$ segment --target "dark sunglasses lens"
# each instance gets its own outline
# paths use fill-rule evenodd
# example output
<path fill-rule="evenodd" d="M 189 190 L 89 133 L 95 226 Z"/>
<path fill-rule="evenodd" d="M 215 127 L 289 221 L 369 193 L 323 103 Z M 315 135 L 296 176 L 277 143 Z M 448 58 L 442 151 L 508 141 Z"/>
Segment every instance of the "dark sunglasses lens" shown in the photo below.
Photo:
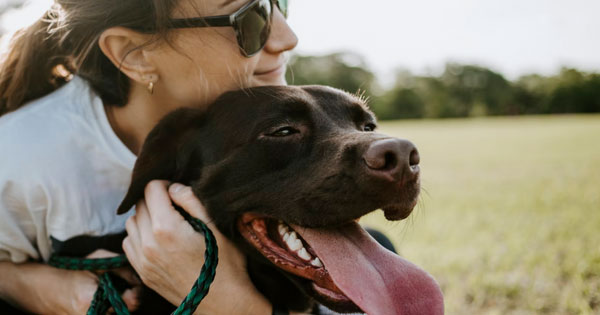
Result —
<path fill-rule="evenodd" d="M 288 16 L 288 0 L 277 0 L 277 5 L 284 16 L 285 17 L 287 18 Z"/>
<path fill-rule="evenodd" d="M 270 34 L 271 14 L 271 4 L 269 0 L 265 1 L 259 1 L 254 8 L 246 12 L 237 18 L 238 29 L 241 47 L 248 56 L 254 55 L 263 48 Z"/>

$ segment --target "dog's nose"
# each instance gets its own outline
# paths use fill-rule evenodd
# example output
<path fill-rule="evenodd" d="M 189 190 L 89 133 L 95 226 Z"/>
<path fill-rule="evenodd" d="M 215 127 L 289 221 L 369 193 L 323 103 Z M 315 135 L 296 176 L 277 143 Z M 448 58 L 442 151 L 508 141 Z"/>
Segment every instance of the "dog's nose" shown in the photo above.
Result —
<path fill-rule="evenodd" d="M 371 143 L 363 156 L 366 165 L 368 170 L 372 175 L 391 181 L 403 181 L 415 179 L 419 172 L 419 167 L 420 157 L 416 146 L 410 141 L 399 139 L 382 139 Z"/>

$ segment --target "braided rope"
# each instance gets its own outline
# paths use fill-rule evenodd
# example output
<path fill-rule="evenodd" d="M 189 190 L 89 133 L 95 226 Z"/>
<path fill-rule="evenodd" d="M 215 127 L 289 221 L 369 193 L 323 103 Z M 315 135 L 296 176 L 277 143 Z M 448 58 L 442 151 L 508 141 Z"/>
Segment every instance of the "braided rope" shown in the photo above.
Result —
<path fill-rule="evenodd" d="M 188 315 L 193 313 L 199 304 L 209 291 L 210 284 L 213 282 L 216 272 L 216 268 L 218 263 L 218 248 L 213 234 L 203 222 L 193 217 L 179 207 L 175 207 L 179 212 L 192 226 L 195 230 L 204 234 L 206 244 L 205 261 L 200 274 L 197 280 L 194 284 L 190 292 L 173 314 L 178 315 Z"/>
<path fill-rule="evenodd" d="M 203 265 L 199 276 L 188 294 L 177 309 L 173 313 L 173 315 L 188 315 L 192 314 L 203 299 L 208 293 L 210 286 L 214 280 L 216 269 L 218 262 L 218 249 L 214 235 L 208 227 L 200 220 L 193 217 L 176 205 L 175 208 L 188 222 L 193 227 L 195 231 L 203 233 L 206 245 L 205 256 L 205 261 Z M 119 293 L 113 285 L 109 273 L 103 273 L 99 278 L 99 285 L 86 315 L 95 315 L 106 314 L 111 305 L 117 315 L 128 315 L 129 312 Z M 125 255 L 108 258 L 90 259 L 74 257 L 65 257 L 53 255 L 48 262 L 49 265 L 62 269 L 75 270 L 90 270 L 88 271 L 108 270 L 129 265 Z"/>
<path fill-rule="evenodd" d="M 88 315 L 101 314 L 105 314 L 109 311 L 110 304 L 105 302 L 107 299 L 106 292 L 103 287 L 100 285 L 99 286 L 95 293 L 90 306 L 86 314 Z"/>
<path fill-rule="evenodd" d="M 129 265 L 125 255 L 122 255 L 108 258 L 88 259 L 84 259 L 77 257 L 70 257 L 52 255 L 47 263 L 50 265 L 61 269 L 74 270 L 86 270 L 90 271 L 107 270 L 113 269 Z"/>

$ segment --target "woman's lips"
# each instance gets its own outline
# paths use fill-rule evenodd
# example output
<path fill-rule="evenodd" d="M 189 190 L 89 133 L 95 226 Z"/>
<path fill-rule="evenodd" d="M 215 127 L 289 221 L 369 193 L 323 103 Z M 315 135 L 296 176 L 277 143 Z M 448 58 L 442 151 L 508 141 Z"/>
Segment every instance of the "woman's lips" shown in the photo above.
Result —
<path fill-rule="evenodd" d="M 283 74 L 285 70 L 285 64 L 284 64 L 277 66 L 277 67 L 266 70 L 255 71 L 254 75 L 259 76 L 278 76 Z"/>

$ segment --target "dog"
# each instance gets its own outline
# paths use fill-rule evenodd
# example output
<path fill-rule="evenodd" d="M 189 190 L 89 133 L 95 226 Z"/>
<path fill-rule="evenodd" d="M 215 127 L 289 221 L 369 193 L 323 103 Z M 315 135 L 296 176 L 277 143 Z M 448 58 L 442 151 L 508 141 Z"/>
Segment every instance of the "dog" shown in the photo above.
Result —
<path fill-rule="evenodd" d="M 435 280 L 421 269 L 380 246 L 355 222 L 363 215 L 381 208 L 388 220 L 400 220 L 409 216 L 417 201 L 420 189 L 419 152 L 411 142 L 376 133 L 376 118 L 361 98 L 330 87 L 318 86 L 268 86 L 224 93 L 206 110 L 189 108 L 179 109 L 168 115 L 150 132 L 134 167 L 131 185 L 117 213 L 126 213 L 143 196 L 144 188 L 150 180 L 161 179 L 190 185 L 197 197 L 201 200 L 220 231 L 234 242 L 248 257 L 248 272 L 257 289 L 273 303 L 297 311 L 308 311 L 318 302 L 337 312 L 365 312 L 371 314 L 443 314 L 443 297 Z"/>

